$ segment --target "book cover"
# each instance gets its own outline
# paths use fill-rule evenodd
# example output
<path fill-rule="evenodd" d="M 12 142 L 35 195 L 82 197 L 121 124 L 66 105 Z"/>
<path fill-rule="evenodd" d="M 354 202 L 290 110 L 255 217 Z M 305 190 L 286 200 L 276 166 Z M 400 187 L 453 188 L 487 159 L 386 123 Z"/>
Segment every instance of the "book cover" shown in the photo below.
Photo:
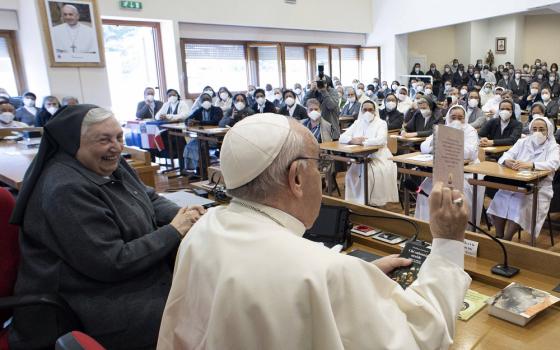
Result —
<path fill-rule="evenodd" d="M 460 312 L 459 311 L 458 319 L 466 321 L 476 314 L 479 311 L 486 306 L 486 302 L 490 297 L 486 295 L 477 292 L 469 289 L 465 295 L 463 306 Z"/>
<path fill-rule="evenodd" d="M 436 129 L 434 137 L 435 150 L 434 158 L 433 179 L 434 183 L 441 181 L 445 186 L 452 187 L 462 192 L 464 187 L 464 134 L 463 130 L 442 125 L 438 125 Z"/>
<path fill-rule="evenodd" d="M 486 302 L 490 305 L 489 314 L 519 325 L 524 326 L 539 313 L 560 300 L 560 299 L 544 291 L 533 288 L 517 283 L 513 282 Z"/>
<path fill-rule="evenodd" d="M 415 281 L 422 265 L 431 251 L 429 247 L 422 241 L 414 241 L 406 243 L 404 248 L 399 257 L 407 258 L 412 260 L 412 264 L 406 267 L 401 267 L 396 269 L 391 273 L 390 277 L 405 289 Z"/>
<path fill-rule="evenodd" d="M 375 229 L 366 225 L 355 225 L 351 230 L 352 233 L 355 233 L 360 235 L 369 237 L 381 231 L 377 229 Z"/>

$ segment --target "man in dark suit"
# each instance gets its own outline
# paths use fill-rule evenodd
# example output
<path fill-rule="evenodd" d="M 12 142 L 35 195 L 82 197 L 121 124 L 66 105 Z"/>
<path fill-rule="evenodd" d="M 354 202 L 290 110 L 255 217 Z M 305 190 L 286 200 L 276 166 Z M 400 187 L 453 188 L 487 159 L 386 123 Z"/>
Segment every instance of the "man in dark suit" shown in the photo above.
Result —
<path fill-rule="evenodd" d="M 266 95 L 264 90 L 259 88 L 255 90 L 254 96 L 256 101 L 251 107 L 255 113 L 276 113 L 276 109 L 273 103 L 271 102 L 266 99 Z"/>
<path fill-rule="evenodd" d="M 435 109 L 435 103 L 428 98 L 422 98 L 417 100 L 417 104 L 418 108 L 406 125 L 405 130 L 402 134 L 403 137 L 426 137 L 431 135 L 433 131 L 433 126 L 441 122 L 441 112 Z"/>
<path fill-rule="evenodd" d="M 515 108 L 513 101 L 509 100 L 503 100 L 499 105 L 499 117 L 490 119 L 481 129 L 479 132 L 480 142 L 481 147 L 508 145 L 513 145 L 520 137 L 522 133 L 522 123 L 518 121 L 515 117 L 512 117 Z"/>
<path fill-rule="evenodd" d="M 291 90 L 286 90 L 283 94 L 284 105 L 280 108 L 279 113 L 283 115 L 292 117 L 298 120 L 303 120 L 308 118 L 307 110 L 302 106 L 296 103 L 296 97 L 295 93 Z"/>
<path fill-rule="evenodd" d="M 155 91 L 152 87 L 147 87 L 144 91 L 144 100 L 138 103 L 137 107 L 136 116 L 137 119 L 153 119 L 157 113 L 161 108 L 163 104 L 160 100 L 155 100 Z"/>
<path fill-rule="evenodd" d="M 509 89 L 512 90 L 514 100 L 517 102 L 524 96 L 527 94 L 528 89 L 528 85 L 527 81 L 522 78 L 521 75 L 521 70 L 517 69 L 516 69 L 514 77 L 515 78 L 510 81 Z"/>

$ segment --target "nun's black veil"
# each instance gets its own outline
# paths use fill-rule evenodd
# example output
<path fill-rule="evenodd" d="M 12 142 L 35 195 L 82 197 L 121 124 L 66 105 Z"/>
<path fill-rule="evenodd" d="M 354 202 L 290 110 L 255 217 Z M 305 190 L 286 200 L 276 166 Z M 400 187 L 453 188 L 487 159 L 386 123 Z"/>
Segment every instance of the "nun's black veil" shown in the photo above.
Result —
<path fill-rule="evenodd" d="M 25 210 L 34 188 L 42 173 L 45 166 L 52 157 L 59 152 L 64 152 L 72 156 L 75 156 L 80 146 L 81 128 L 83 120 L 90 110 L 99 107 L 95 105 L 81 104 L 83 105 L 68 106 L 61 108 L 45 126 L 38 152 L 29 167 L 25 175 L 10 222 L 17 225 L 21 225 L 23 221 Z"/>

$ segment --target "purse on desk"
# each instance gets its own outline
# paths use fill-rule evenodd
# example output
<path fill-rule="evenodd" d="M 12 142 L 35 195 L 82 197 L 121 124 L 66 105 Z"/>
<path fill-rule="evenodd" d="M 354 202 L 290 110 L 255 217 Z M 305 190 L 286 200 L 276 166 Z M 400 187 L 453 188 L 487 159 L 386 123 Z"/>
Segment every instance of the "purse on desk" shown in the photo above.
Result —
<path fill-rule="evenodd" d="M 350 229 L 351 230 L 352 226 L 349 220 L 349 209 L 345 207 L 326 205 L 322 204 L 321 207 L 320 212 L 313 226 L 304 233 L 303 238 L 322 243 L 330 248 L 338 244 L 342 245 L 344 250 L 352 245 Z"/>

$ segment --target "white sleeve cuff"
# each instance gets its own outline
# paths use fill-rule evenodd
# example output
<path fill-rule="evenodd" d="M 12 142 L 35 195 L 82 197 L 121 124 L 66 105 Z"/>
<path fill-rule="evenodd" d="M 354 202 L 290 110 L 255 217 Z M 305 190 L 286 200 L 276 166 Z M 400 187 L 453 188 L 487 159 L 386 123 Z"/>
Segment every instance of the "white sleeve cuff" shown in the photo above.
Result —
<path fill-rule="evenodd" d="M 461 268 L 464 269 L 464 243 L 456 240 L 447 239 L 439 238 L 434 238 L 432 242 L 432 246 L 431 253 L 436 254 L 447 259 Z"/>

